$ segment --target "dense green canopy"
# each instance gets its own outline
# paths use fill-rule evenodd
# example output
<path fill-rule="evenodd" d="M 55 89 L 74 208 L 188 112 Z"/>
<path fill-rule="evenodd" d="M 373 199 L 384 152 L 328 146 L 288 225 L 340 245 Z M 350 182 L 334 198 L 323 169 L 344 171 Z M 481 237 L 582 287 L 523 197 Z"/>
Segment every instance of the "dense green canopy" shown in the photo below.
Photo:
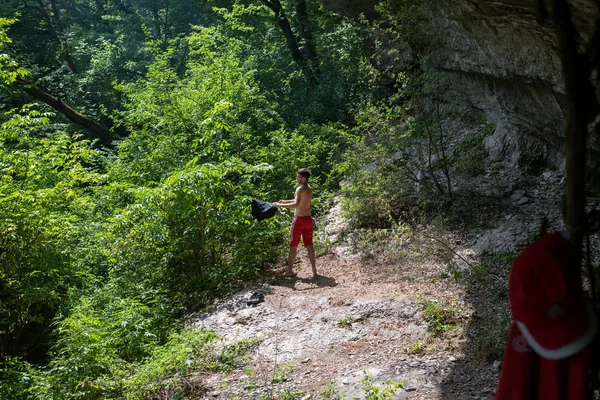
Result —
<path fill-rule="evenodd" d="M 273 201 L 292 196 L 296 169 L 308 166 L 315 195 L 314 214 L 319 220 L 343 179 L 347 210 L 359 226 L 390 223 L 406 201 L 426 205 L 416 197 L 436 193 L 440 205 L 452 200 L 451 173 L 476 174 L 483 155 L 474 151 L 471 159 L 451 152 L 416 94 L 436 92 L 436 78 L 420 73 L 420 59 L 404 60 L 405 72 L 396 67 L 420 9 L 414 5 L 395 10 L 382 4 L 379 23 L 346 19 L 322 9 L 318 1 L 149 0 L 4 0 L 0 9 L 0 361 L 0 397 L 13 399 L 138 398 L 164 384 L 163 377 L 184 374 L 196 367 L 223 369 L 234 367 L 235 357 L 226 352 L 215 358 L 204 353 L 215 334 L 182 329 L 182 316 L 258 275 L 286 251 L 287 214 L 259 223 L 250 218 L 250 199 L 257 198 Z M 417 193 L 410 149 L 423 142 L 437 155 L 426 166 L 434 178 L 430 188 Z M 471 147 L 481 146 L 481 137 Z"/>

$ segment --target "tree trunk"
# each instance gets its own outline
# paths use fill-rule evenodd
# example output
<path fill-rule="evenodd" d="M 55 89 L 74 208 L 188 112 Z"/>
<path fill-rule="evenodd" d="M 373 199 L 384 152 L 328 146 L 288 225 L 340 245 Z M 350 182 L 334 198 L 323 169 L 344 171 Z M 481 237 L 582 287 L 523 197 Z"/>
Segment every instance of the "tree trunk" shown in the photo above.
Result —
<path fill-rule="evenodd" d="M 293 60 L 301 66 L 305 73 L 309 82 L 311 85 L 316 83 L 315 75 L 313 70 L 310 65 L 308 65 L 307 60 L 300 50 L 295 36 L 291 28 L 289 21 L 286 16 L 279 0 L 263 0 L 261 1 L 274 12 L 278 22 L 278 24 L 284 35 L 286 40 L 287 46 L 292 56 Z"/>
<path fill-rule="evenodd" d="M 63 37 L 62 23 L 54 0 L 51 0 L 51 5 L 53 12 L 53 18 L 51 18 L 42 0 L 37 0 L 38 5 L 44 19 L 52 36 L 60 46 L 63 56 L 69 67 L 72 73 L 77 74 L 78 70 L 75 61 L 67 44 L 64 42 Z"/>
<path fill-rule="evenodd" d="M 598 112 L 599 108 L 594 88 L 590 80 L 591 76 L 591 67 L 588 59 L 578 52 L 578 40 L 580 36 L 573 22 L 571 14 L 567 0 L 555 0 L 553 12 L 558 39 L 567 99 L 566 122 L 567 149 L 566 170 L 566 206 L 565 225 L 572 234 L 579 247 L 582 243 L 584 231 L 587 224 L 585 207 L 586 203 L 585 188 L 586 146 L 589 123 L 593 121 Z"/>
<path fill-rule="evenodd" d="M 268 6 L 274 13 L 277 19 L 279 26 L 283 33 L 285 37 L 288 48 L 292 56 L 293 60 L 299 63 L 303 63 L 306 61 L 302 53 L 299 49 L 298 44 L 294 35 L 291 29 L 290 23 L 285 14 L 281 4 L 279 0 L 262 0 L 264 4 Z"/>
<path fill-rule="evenodd" d="M 57 32 L 61 34 L 64 32 L 63 25 L 60 16 L 58 8 L 55 0 L 50 0 L 50 3 L 54 20 L 57 28 Z"/>
<path fill-rule="evenodd" d="M 310 66 L 318 74 L 318 62 L 311 31 L 309 26 L 306 2 L 305 0 L 296 0 L 296 12 L 298 23 L 300 36 L 303 41 L 304 51 L 304 55 Z"/>
<path fill-rule="evenodd" d="M 103 145 L 110 146 L 114 137 L 110 130 L 100 125 L 96 122 L 83 115 L 59 99 L 53 96 L 47 92 L 39 88 L 32 83 L 18 77 L 17 82 L 23 86 L 24 91 L 36 99 L 45 103 L 57 111 L 62 114 L 72 122 L 84 128 L 92 134 L 92 138 L 96 138 L 100 140 Z"/>

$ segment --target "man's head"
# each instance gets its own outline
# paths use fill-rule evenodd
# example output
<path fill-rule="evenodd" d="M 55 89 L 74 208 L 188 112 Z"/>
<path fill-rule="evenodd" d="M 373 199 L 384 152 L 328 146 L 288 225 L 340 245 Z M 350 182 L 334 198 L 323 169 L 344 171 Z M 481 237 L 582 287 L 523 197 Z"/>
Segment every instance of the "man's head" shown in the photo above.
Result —
<path fill-rule="evenodd" d="M 308 180 L 310 176 L 310 172 L 305 168 L 301 168 L 303 169 L 299 169 L 297 172 L 296 178 L 299 183 L 306 183 Z"/>

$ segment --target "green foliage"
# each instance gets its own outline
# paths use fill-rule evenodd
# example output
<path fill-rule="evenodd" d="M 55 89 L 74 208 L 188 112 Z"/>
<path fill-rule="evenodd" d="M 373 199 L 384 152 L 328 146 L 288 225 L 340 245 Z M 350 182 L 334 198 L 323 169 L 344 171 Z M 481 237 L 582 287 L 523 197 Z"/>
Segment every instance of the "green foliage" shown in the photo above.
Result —
<path fill-rule="evenodd" d="M 341 328 L 347 328 L 345 329 L 351 328 L 353 320 L 351 316 L 347 315 L 346 316 L 341 318 L 337 320 L 337 326 Z"/>
<path fill-rule="evenodd" d="M 80 288 L 90 281 L 86 271 L 80 269 L 77 260 L 85 245 L 80 238 L 87 230 L 86 221 L 95 205 L 86 187 L 93 185 L 99 176 L 83 165 L 91 163 L 99 153 L 89 149 L 89 143 L 77 135 L 70 136 L 58 130 L 50 133 L 48 124 L 52 115 L 33 104 L 18 112 L 11 112 L 10 119 L 0 127 L 0 294 L 4 304 L 0 309 L 0 348 L 1 354 L 24 355 L 35 360 L 45 349 L 39 345 L 45 342 L 51 320 L 73 290 Z"/>
<path fill-rule="evenodd" d="M 336 171 L 346 177 L 342 191 L 344 195 L 343 205 L 355 227 L 388 227 L 408 208 L 420 207 L 424 209 L 445 207 L 453 202 L 452 178 L 451 173 L 454 160 L 449 151 L 449 134 L 443 127 L 444 116 L 439 111 L 438 104 L 423 104 L 431 92 L 437 92 L 442 84 L 435 75 L 418 71 L 409 73 L 398 72 L 393 75 L 396 94 L 380 100 L 369 100 L 357 111 L 356 124 L 352 131 L 358 139 L 351 150 L 344 155 L 344 161 L 336 167 Z"/>
<path fill-rule="evenodd" d="M 413 54 L 408 45 L 415 36 L 425 34 L 418 30 L 418 21 L 426 11 L 425 3 L 408 1 L 395 4 L 383 1 L 377 8 L 379 19 L 371 25 L 364 23 L 365 30 L 375 38 L 372 63 L 378 67 L 369 78 L 376 87 L 387 87 L 390 91 L 364 96 L 356 107 L 354 124 L 350 131 L 355 139 L 350 150 L 343 155 L 343 162 L 335 166 L 335 172 L 342 176 L 342 206 L 353 228 L 388 228 L 402 216 L 426 220 L 441 214 L 456 215 L 458 220 L 465 214 L 463 204 L 468 204 L 454 190 L 459 178 L 473 177 L 483 172 L 487 155 L 482 140 L 490 131 L 472 133 L 460 139 L 453 122 L 462 118 L 442 99 L 448 83 L 443 76 L 431 70 L 428 56 Z"/>
<path fill-rule="evenodd" d="M 351 150 L 345 153 L 343 162 L 335 167 L 335 172 L 346 177 L 341 190 L 344 196 L 342 205 L 350 219 L 356 227 L 374 227 L 388 224 L 397 215 L 403 200 L 413 192 L 408 184 L 407 160 L 401 155 L 403 148 L 408 150 L 410 131 L 403 131 L 396 121 L 401 120 L 405 114 L 401 106 L 368 103 L 357 114 L 357 125 L 353 130 L 355 137 Z"/>
<path fill-rule="evenodd" d="M 316 72 L 315 83 L 306 78 L 301 65 L 292 62 L 281 31 L 276 28 L 276 18 L 267 6 L 254 3 L 246 5 L 239 3 L 216 9 L 224 21 L 224 26 L 217 27 L 221 36 L 231 38 L 244 35 L 243 56 L 249 68 L 255 70 L 263 88 L 269 99 L 278 105 L 278 112 L 292 130 L 305 123 L 325 124 L 329 122 L 347 122 L 352 120 L 351 111 L 360 100 L 364 93 L 372 89 L 369 81 L 374 69 L 364 51 L 364 38 L 368 34 L 361 23 L 347 19 L 340 19 L 336 13 L 325 10 L 320 2 L 307 2 L 309 26 L 312 33 L 313 43 L 317 50 L 317 65 L 311 65 L 312 70 Z M 286 15 L 291 22 L 296 19 L 295 9 L 288 3 L 282 2 Z"/>
<path fill-rule="evenodd" d="M 438 302 L 437 301 L 420 298 L 419 301 L 424 305 L 423 313 L 423 317 L 427 323 L 429 332 L 435 337 L 441 337 L 448 331 L 456 328 L 458 323 L 460 322 L 460 317 L 461 310 L 455 306 L 446 307 Z"/>
<path fill-rule="evenodd" d="M 268 136 L 268 145 L 259 147 L 255 153 L 256 161 L 260 160 L 274 166 L 272 173 L 273 184 L 270 189 L 274 192 L 275 198 L 277 193 L 289 193 L 292 189 L 291 185 L 295 183 L 295 172 L 302 167 L 308 167 L 311 172 L 310 182 L 314 192 L 320 196 L 325 197 L 327 190 L 332 190 L 336 188 L 339 177 L 332 173 L 342 154 L 353 140 L 342 128 L 331 126 L 321 126 L 314 124 L 304 124 L 292 131 L 281 129 L 270 132 Z M 316 216 L 324 213 L 318 202 L 314 202 Z"/>
<path fill-rule="evenodd" d="M 341 400 L 347 398 L 347 394 L 340 394 L 339 389 L 329 382 L 327 382 L 322 392 L 321 391 L 321 396 L 326 400 Z"/>
<path fill-rule="evenodd" d="M 301 391 L 292 391 L 286 390 L 280 395 L 282 396 L 278 399 L 281 400 L 299 400 L 303 398 L 304 398 L 305 392 Z"/>
<path fill-rule="evenodd" d="M 202 306 L 212 297 L 226 293 L 242 281 L 256 277 L 262 267 L 283 251 L 288 222 L 285 214 L 259 223 L 250 219 L 250 198 L 276 199 L 290 195 L 294 173 L 299 167 L 311 167 L 316 194 L 338 185 L 330 171 L 347 144 L 346 132 L 335 125 L 301 124 L 290 130 L 257 80 L 253 57 L 243 57 L 249 46 L 220 28 L 198 28 L 186 38 L 185 74 L 173 64 L 182 41 L 147 42 L 146 54 L 153 55 L 145 76 L 134 82 L 114 82 L 124 101 L 113 118 L 132 132 L 120 142 L 114 152 L 100 153 L 78 135 L 68 136 L 51 125 L 53 116 L 37 106 L 27 107 L 23 114 L 12 113 L 4 125 L 2 161 L 4 185 L 2 228 L 6 238 L 0 261 L 11 267 L 3 270 L 1 290 L 13 300 L 1 321 L 8 339 L 2 354 L 22 354 L 22 342 L 43 342 L 37 358 L 46 353 L 50 361 L 41 370 L 12 357 L 10 380 L 26 373 L 31 379 L 14 390 L 16 399 L 32 392 L 39 398 L 97 398 L 127 396 L 136 398 L 159 387 L 174 385 L 165 376 L 188 372 L 159 350 L 174 345 L 171 338 L 182 313 Z M 89 49 L 87 85 L 98 85 L 127 53 L 122 36 L 117 40 L 97 39 Z M 226 370 L 244 362 L 244 346 L 231 347 L 217 357 L 204 360 L 203 368 Z M 18 339 L 18 329 L 34 332 L 35 323 L 39 331 L 34 338 Z M 112 89 L 103 86 L 103 97 L 109 97 Z M 178 354 L 187 350 L 177 348 L 168 350 Z M 112 111 L 108 103 L 103 106 L 106 113 Z M 316 216 L 326 210 L 316 207 Z M 83 55 L 83 50 L 76 48 L 75 54 Z"/>
<path fill-rule="evenodd" d="M 365 374 L 361 384 L 366 400 L 383 400 L 387 399 L 391 400 L 398 389 L 404 388 L 404 381 L 394 381 L 390 378 L 385 384 L 383 388 L 375 384 L 371 376 Z"/>
<path fill-rule="evenodd" d="M 150 66 L 146 81 L 141 79 L 138 83 L 116 86 L 128 97 L 127 110 L 119 115 L 120 120 L 135 133 L 121 144 L 119 160 L 113 164 L 112 170 L 119 181 L 129 181 L 135 184 L 160 182 L 173 172 L 184 167 L 188 163 L 222 162 L 234 156 L 245 160 L 260 141 L 262 135 L 252 135 L 259 125 L 262 132 L 268 131 L 269 127 L 275 127 L 277 116 L 260 92 L 254 77 L 254 72 L 245 70 L 235 51 L 235 46 L 225 54 L 217 54 L 207 43 L 218 48 L 220 43 L 209 35 L 212 31 L 208 28 L 200 33 L 191 35 L 189 39 L 190 53 L 189 72 L 181 80 L 169 63 L 173 48 L 159 54 L 155 63 Z"/>
<path fill-rule="evenodd" d="M 458 175 L 475 176 L 481 175 L 485 169 L 485 161 L 488 156 L 488 153 L 483 144 L 483 134 L 473 133 L 462 139 L 461 142 L 452 148 L 452 171 Z"/>
<path fill-rule="evenodd" d="M 29 72 L 25 69 L 19 66 L 18 63 L 9 54 L 5 53 L 7 47 L 12 41 L 7 34 L 7 28 L 18 20 L 14 19 L 0 18 L 0 80 L 4 85 L 8 85 L 14 82 L 18 78 L 25 77 Z"/>
<path fill-rule="evenodd" d="M 285 382 L 289 380 L 289 379 L 288 375 L 293 372 L 294 367 L 292 363 L 288 363 L 284 364 L 276 364 L 273 373 L 273 383 L 276 384 Z"/>
<path fill-rule="evenodd" d="M 186 328 L 179 333 L 172 334 L 164 345 L 154 347 L 151 354 L 145 361 L 133 366 L 130 370 L 134 373 L 127 377 L 124 383 L 124 390 L 128 398 L 143 398 L 144 393 L 151 393 L 160 388 L 178 387 L 182 378 L 189 374 L 192 369 L 204 367 L 203 363 L 210 353 L 211 345 L 216 340 L 216 335 L 209 331 Z"/>
<path fill-rule="evenodd" d="M 321 124 L 338 121 L 348 124 L 354 123 L 352 112 L 373 89 L 372 76 L 377 73 L 364 50 L 365 37 L 369 34 L 362 23 L 348 19 L 340 19 L 336 13 L 325 11 L 321 2 L 307 2 L 309 7 L 309 19 L 312 23 L 313 35 L 319 59 L 318 85 L 314 86 L 299 81 L 298 77 L 292 77 L 286 82 L 290 87 L 283 94 L 285 101 L 279 101 L 282 106 L 281 113 L 292 126 L 309 121 Z"/>
<path fill-rule="evenodd" d="M 431 241 L 425 238 L 418 232 L 405 223 L 393 223 L 391 228 L 387 229 L 357 229 L 353 231 L 353 243 L 354 247 L 357 252 L 376 252 L 395 257 L 402 258 L 416 258 L 421 259 L 425 256 L 431 255 L 435 250 L 434 246 Z"/>
<path fill-rule="evenodd" d="M 185 328 L 179 332 L 171 333 L 165 342 L 148 348 L 149 352 L 146 356 L 134 361 L 127 361 L 121 358 L 119 352 L 114 350 L 111 336 L 108 332 L 102 333 L 89 331 L 89 319 L 78 323 L 74 320 L 72 324 L 75 329 L 88 329 L 87 338 L 82 338 L 81 351 L 100 363 L 95 371 L 91 369 L 92 365 L 77 354 L 67 354 L 68 350 L 63 343 L 59 344 L 62 348 L 60 356 L 51 363 L 47 369 L 40 371 L 17 359 L 10 359 L 3 366 L 8 367 L 13 379 L 0 380 L 0 394 L 9 398 L 27 398 L 44 399 L 63 398 L 67 399 L 80 398 L 114 398 L 141 399 L 152 393 L 160 391 L 178 395 L 188 394 L 183 379 L 194 369 L 225 371 L 241 367 L 247 360 L 245 352 L 256 344 L 256 340 L 247 340 L 222 347 L 217 345 L 219 337 L 213 332 L 200 329 Z M 21 384 L 13 385 L 4 385 L 6 381 Z M 101 328 L 102 323 L 98 321 L 94 326 Z M 72 340 L 68 347 L 77 345 Z M 91 354 L 93 345 L 97 354 Z"/>
<path fill-rule="evenodd" d="M 143 398 L 144 394 L 154 392 L 161 388 L 169 388 L 173 391 L 181 390 L 182 379 L 195 369 L 205 369 L 225 372 L 242 366 L 247 360 L 245 352 L 256 344 L 256 340 L 244 340 L 217 350 L 213 344 L 217 338 L 215 334 L 209 331 L 187 328 L 180 333 L 173 334 L 164 345 L 154 348 L 153 352 L 147 361 L 130 369 L 136 372 L 126 379 L 124 391 L 127 397 L 132 399 Z"/>
<path fill-rule="evenodd" d="M 414 342 L 410 343 L 405 349 L 408 354 L 422 354 L 426 352 L 429 348 L 430 347 L 426 341 L 422 339 L 419 339 Z"/>
<path fill-rule="evenodd" d="M 343 212 L 353 228 L 390 228 L 404 216 L 427 221 L 436 216 L 459 222 L 465 218 L 472 219 L 469 211 L 472 207 L 473 198 L 455 192 L 455 183 L 458 178 L 470 178 L 483 173 L 487 156 L 483 141 L 486 132 L 477 131 L 468 135 L 459 142 L 452 143 L 451 133 L 444 126 L 458 117 L 451 114 L 440 115 L 437 104 L 430 105 L 434 111 L 429 111 L 422 103 L 422 97 L 429 98 L 429 92 L 437 89 L 424 87 L 428 85 L 442 85 L 434 78 L 421 73 L 402 74 L 396 74 L 400 88 L 397 94 L 385 100 L 367 104 L 357 113 L 357 124 L 352 130 L 354 142 L 333 170 L 344 178 L 341 182 Z M 415 114 L 414 108 L 421 110 Z"/>
<path fill-rule="evenodd" d="M 315 218 L 322 218 L 341 180 L 345 207 L 356 226 L 394 226 L 393 235 L 406 236 L 408 228 L 393 223 L 406 207 L 418 204 L 445 204 L 453 195 L 441 182 L 451 168 L 456 173 L 475 173 L 481 154 L 464 165 L 454 164 L 450 152 L 444 161 L 446 135 L 433 106 L 420 101 L 439 88 L 437 80 L 405 57 L 413 26 L 421 11 L 418 3 L 398 8 L 385 4 L 378 9 L 388 17 L 381 24 L 341 19 L 315 2 L 308 2 L 308 20 L 317 52 L 312 81 L 291 58 L 273 12 L 261 3 L 213 1 L 192 3 L 179 0 L 168 2 L 41 2 L 35 13 L 23 1 L 7 0 L 0 11 L 0 78 L 2 85 L 0 156 L 0 354 L 3 370 L 0 379 L 0 397 L 19 399 L 67 399 L 148 398 L 159 392 L 182 398 L 188 394 L 181 380 L 195 368 L 221 372 L 244 366 L 254 339 L 219 348 L 215 333 L 182 328 L 181 317 L 254 278 L 286 250 L 289 216 L 283 212 L 261 223 L 250 218 L 250 199 L 257 198 L 272 201 L 292 195 L 295 171 L 303 166 L 311 169 Z M 101 149 L 43 106 L 26 103 L 16 81 L 28 74 L 32 81 L 114 132 L 114 149 Z M 391 382 L 383 389 L 367 380 L 363 388 L 370 399 L 388 398 L 401 384 Z M 433 161 L 413 156 L 413 150 L 441 140 Z M 428 304 L 432 324 L 447 327 L 446 315 Z M 426 183 L 415 176 L 418 167 L 426 170 L 440 181 Z M 284 382 L 292 371 L 284 365 L 274 372 L 274 380 Z M 299 398 L 301 392 L 285 391 L 281 398 Z M 337 321 L 339 327 L 351 327 L 350 316 Z M 290 21 L 295 21 L 295 11 L 283 4 Z M 364 47 L 373 46 L 377 57 L 370 59 Z"/>
<path fill-rule="evenodd" d="M 256 338 L 254 339 L 244 339 L 224 347 L 211 358 L 210 359 L 210 363 L 206 363 L 206 368 L 216 371 L 225 372 L 240 368 L 250 361 L 250 356 L 246 354 L 248 350 L 254 347 L 262 341 Z"/>

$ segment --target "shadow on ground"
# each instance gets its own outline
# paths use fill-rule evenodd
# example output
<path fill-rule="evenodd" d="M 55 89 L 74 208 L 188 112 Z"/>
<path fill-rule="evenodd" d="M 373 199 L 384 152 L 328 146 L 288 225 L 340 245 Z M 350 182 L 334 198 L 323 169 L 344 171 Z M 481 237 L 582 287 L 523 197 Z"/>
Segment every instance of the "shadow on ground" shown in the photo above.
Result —
<path fill-rule="evenodd" d="M 271 286 L 280 286 L 289 288 L 297 291 L 308 290 L 326 287 L 333 287 L 337 286 L 337 282 L 332 278 L 325 276 L 319 276 L 313 277 L 291 277 L 277 278 L 270 281 Z"/>
<path fill-rule="evenodd" d="M 461 352 L 465 357 L 457 359 L 450 372 L 441 382 L 441 399 L 448 400 L 490 400 L 494 399 L 507 336 L 511 320 L 508 299 L 508 280 L 509 270 L 516 253 L 506 253 L 481 256 L 473 269 L 467 270 L 462 273 L 455 273 L 455 277 L 466 289 L 465 302 L 471 306 L 473 314 L 465 328 L 466 340 L 462 346 Z M 472 381 L 480 382 L 480 386 L 477 392 L 473 392 Z"/>

